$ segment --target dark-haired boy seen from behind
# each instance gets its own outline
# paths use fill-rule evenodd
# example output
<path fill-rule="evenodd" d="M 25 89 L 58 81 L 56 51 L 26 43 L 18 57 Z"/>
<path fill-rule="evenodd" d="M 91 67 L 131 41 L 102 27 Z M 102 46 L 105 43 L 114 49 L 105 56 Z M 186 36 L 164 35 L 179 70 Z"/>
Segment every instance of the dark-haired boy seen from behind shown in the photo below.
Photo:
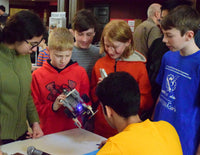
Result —
<path fill-rule="evenodd" d="M 72 60 L 77 61 L 79 65 L 85 68 L 88 74 L 90 80 L 91 76 L 92 69 L 96 61 L 101 57 L 99 53 L 99 48 L 91 44 L 95 35 L 96 31 L 97 23 L 95 19 L 95 18 L 90 10 L 82 9 L 76 13 L 73 19 L 72 27 L 75 39 L 75 41 L 72 54 Z"/>
<path fill-rule="evenodd" d="M 138 85 L 135 79 L 129 74 L 125 72 L 117 72 L 111 73 L 103 81 L 99 83 L 96 90 L 96 94 L 99 99 L 106 119 L 110 126 L 118 130 L 118 134 L 114 136 L 109 138 L 104 146 L 100 150 L 96 155 L 107 154 L 135 154 L 144 155 L 148 154 L 161 155 L 177 155 L 182 154 L 181 146 L 178 135 L 175 130 L 173 126 L 168 123 L 164 121 L 152 122 L 148 119 L 143 122 L 139 119 L 138 113 L 140 102 L 140 94 Z"/>
<path fill-rule="evenodd" d="M 164 34 L 163 42 L 166 44 L 170 51 L 165 54 L 162 59 L 161 67 L 156 80 L 161 86 L 161 91 L 158 103 L 155 109 L 154 121 L 164 120 L 170 123 L 174 126 L 177 131 L 179 135 L 184 155 L 192 155 L 196 154 L 197 148 L 199 144 L 200 140 L 200 75 L 200 50 L 196 44 L 195 45 L 194 37 L 199 28 L 200 19 L 200 15 L 196 10 L 189 6 L 180 6 L 170 12 L 161 22 L 161 27 Z"/>

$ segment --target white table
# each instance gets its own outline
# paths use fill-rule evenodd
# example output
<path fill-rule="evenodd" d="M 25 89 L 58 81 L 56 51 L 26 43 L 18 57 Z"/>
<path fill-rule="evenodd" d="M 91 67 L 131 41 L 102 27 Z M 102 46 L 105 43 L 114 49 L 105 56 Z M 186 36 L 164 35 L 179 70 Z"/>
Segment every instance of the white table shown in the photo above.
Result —
<path fill-rule="evenodd" d="M 43 137 L 36 139 L 29 139 L 21 141 L 17 141 L 12 143 L 6 144 L 1 146 L 2 151 L 9 154 L 10 155 L 18 152 L 26 155 L 27 153 L 27 147 L 29 146 L 33 146 L 37 149 L 53 155 L 80 155 L 88 153 L 94 151 L 98 149 L 97 143 L 98 144 L 102 141 L 107 139 L 86 130 L 77 128 L 75 129 L 69 130 L 53 134 L 43 136 Z"/>

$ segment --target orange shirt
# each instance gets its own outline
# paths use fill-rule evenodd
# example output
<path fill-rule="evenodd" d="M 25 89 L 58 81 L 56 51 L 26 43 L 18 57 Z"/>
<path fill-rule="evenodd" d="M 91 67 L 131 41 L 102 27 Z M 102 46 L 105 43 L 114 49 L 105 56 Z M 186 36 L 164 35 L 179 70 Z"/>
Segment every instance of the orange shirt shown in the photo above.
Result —
<path fill-rule="evenodd" d="M 100 150 L 97 154 L 98 155 L 116 155 L 120 154 L 129 155 L 161 155 L 183 155 L 182 150 L 179 138 L 177 133 L 174 127 L 167 122 L 163 121 L 153 122 L 147 119 L 146 121 L 139 123 L 134 123 L 127 126 L 123 131 L 116 135 L 108 139 L 106 143 Z"/>
<path fill-rule="evenodd" d="M 133 76 L 137 82 L 139 86 L 141 96 L 140 109 L 140 113 L 147 110 L 147 111 L 152 108 L 153 102 L 151 94 L 151 87 L 145 65 L 146 59 L 141 59 L 141 57 L 143 57 L 140 53 L 135 51 L 133 55 L 131 55 L 128 59 L 122 60 L 124 61 L 120 60 L 116 63 L 116 71 L 123 71 L 127 72 Z M 95 103 L 99 100 L 95 94 L 95 92 L 97 84 L 99 77 L 101 77 L 99 69 L 104 68 L 107 74 L 114 72 L 115 64 L 115 60 L 110 58 L 107 54 L 106 56 L 98 60 L 95 65 L 92 72 L 91 85 L 91 96 L 94 104 Z M 106 121 L 103 115 L 103 114 L 102 110 L 100 106 L 98 106 L 98 111 L 95 116 L 95 130 L 94 132 L 107 138 L 116 134 L 116 130 L 112 129 Z"/>

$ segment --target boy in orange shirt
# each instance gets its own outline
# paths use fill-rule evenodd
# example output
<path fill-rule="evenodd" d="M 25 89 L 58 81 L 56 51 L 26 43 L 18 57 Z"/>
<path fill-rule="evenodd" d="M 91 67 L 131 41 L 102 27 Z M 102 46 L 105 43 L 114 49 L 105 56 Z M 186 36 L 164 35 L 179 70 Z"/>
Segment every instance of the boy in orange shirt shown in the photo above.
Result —
<path fill-rule="evenodd" d="M 146 69 L 145 65 L 146 61 L 145 57 L 141 54 L 133 49 L 133 41 L 132 32 L 129 26 L 126 21 L 120 20 L 113 20 L 106 25 L 103 31 L 101 40 L 100 51 L 101 53 L 106 52 L 106 56 L 98 60 L 95 65 L 92 72 L 91 85 L 91 95 L 93 102 L 93 107 L 98 107 L 98 111 L 95 116 L 94 127 L 94 131 L 95 133 L 108 138 L 109 137 L 114 135 L 118 132 L 111 128 L 106 121 L 103 116 L 102 110 L 98 103 L 98 99 L 95 95 L 95 90 L 98 83 L 101 79 L 100 70 L 102 67 L 106 72 L 107 74 L 120 71 L 125 71 L 131 74 L 136 80 L 139 85 L 141 97 L 141 101 L 139 113 L 143 120 L 144 118 L 144 114 L 148 113 L 152 107 L 151 88 Z"/>

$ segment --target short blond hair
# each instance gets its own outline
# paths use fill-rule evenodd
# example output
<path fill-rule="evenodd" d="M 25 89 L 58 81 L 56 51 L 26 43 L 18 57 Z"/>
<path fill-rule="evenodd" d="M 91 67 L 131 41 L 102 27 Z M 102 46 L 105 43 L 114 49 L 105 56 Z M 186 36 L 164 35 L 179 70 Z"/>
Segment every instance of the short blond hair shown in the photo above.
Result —
<path fill-rule="evenodd" d="M 73 35 L 71 33 L 67 28 L 56 28 L 51 32 L 50 32 L 48 40 L 48 44 L 49 50 L 55 50 L 60 51 L 71 50 L 73 49 L 74 41 Z"/>
<path fill-rule="evenodd" d="M 132 54 L 134 50 L 133 49 L 133 37 L 132 32 L 128 24 L 128 23 L 123 20 L 112 20 L 105 26 L 103 31 L 102 34 L 100 44 L 100 53 L 106 52 L 105 51 L 104 37 L 106 37 L 109 41 L 109 42 L 113 43 L 113 41 L 118 41 L 124 43 L 128 42 L 129 40 L 131 41 L 129 47 L 126 48 L 121 57 L 122 58 L 127 58 Z"/>

